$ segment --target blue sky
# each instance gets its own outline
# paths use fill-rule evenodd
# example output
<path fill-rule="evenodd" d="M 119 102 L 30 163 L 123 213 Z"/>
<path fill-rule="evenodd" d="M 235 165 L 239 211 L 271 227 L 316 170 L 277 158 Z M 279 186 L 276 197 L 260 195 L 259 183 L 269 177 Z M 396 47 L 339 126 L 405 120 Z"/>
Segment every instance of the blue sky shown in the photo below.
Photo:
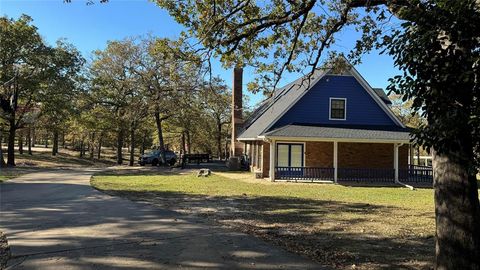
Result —
<path fill-rule="evenodd" d="M 150 34 L 161 37 L 177 38 L 182 30 L 182 26 L 178 25 L 166 12 L 147 0 L 112 0 L 107 4 L 86 5 L 86 0 L 75 0 L 69 4 L 64 4 L 62 0 L 0 0 L 0 15 L 16 18 L 24 13 L 34 18 L 33 24 L 38 27 L 40 33 L 48 43 L 53 44 L 60 38 L 65 38 L 79 49 L 88 60 L 93 50 L 106 48 L 106 41 L 122 39 L 126 37 Z M 372 86 L 385 88 L 388 84 L 387 79 L 399 73 L 394 67 L 392 59 L 386 55 L 380 55 L 375 51 L 363 57 L 363 63 L 356 67 L 359 71 Z M 352 30 L 346 30 L 337 41 L 337 49 L 342 49 L 350 46 L 354 40 L 356 33 Z M 219 63 L 214 64 L 214 73 L 220 75 L 231 86 L 232 71 L 221 68 Z M 246 69 L 244 76 L 244 85 L 252 80 L 254 70 Z M 262 94 L 250 95 L 250 104 L 254 104 L 262 98 Z M 286 83 L 294 79 L 296 75 L 287 74 L 281 82 Z"/>

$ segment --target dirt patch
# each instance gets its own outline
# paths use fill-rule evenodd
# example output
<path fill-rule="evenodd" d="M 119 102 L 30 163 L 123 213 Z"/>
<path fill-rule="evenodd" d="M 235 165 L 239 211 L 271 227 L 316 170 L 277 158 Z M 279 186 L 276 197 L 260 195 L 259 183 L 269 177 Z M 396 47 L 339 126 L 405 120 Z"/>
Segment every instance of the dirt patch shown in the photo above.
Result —
<path fill-rule="evenodd" d="M 3 232 L 0 231 L 0 269 L 4 269 L 6 266 L 7 262 L 11 255 L 10 249 L 8 243 L 6 236 Z"/>
<path fill-rule="evenodd" d="M 189 215 L 198 215 L 211 222 L 253 235 L 282 247 L 289 251 L 308 257 L 324 265 L 340 269 L 432 269 L 434 240 L 431 234 L 423 234 L 422 228 L 405 228 L 401 226 L 395 226 L 402 217 L 412 215 L 411 210 L 394 207 L 373 205 L 362 203 L 349 203 L 334 201 L 326 201 L 297 198 L 265 197 L 234 196 L 222 197 L 193 195 L 171 192 L 105 191 L 107 194 L 124 196 L 132 200 L 147 201 L 157 206 L 177 211 Z"/>

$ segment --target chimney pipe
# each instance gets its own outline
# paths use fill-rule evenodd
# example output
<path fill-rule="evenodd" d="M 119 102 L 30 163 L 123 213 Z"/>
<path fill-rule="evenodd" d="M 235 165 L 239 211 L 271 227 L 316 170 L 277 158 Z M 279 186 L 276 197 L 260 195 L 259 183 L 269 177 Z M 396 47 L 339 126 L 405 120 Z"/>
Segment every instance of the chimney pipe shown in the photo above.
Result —
<path fill-rule="evenodd" d="M 243 68 L 239 67 L 235 67 L 233 73 L 232 101 L 232 127 L 231 150 L 231 156 L 241 156 L 243 153 L 243 147 L 242 143 L 238 142 L 237 138 L 242 128 L 243 124 L 243 115 L 242 117 L 243 110 L 243 106 L 242 102 L 243 98 L 242 88 L 243 80 Z"/>

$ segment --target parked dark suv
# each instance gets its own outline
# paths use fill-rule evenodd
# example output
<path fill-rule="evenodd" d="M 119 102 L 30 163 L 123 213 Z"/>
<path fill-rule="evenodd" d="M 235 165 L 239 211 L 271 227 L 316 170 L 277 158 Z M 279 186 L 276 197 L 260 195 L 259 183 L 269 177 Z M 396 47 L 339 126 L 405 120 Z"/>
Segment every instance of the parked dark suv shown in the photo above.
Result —
<path fill-rule="evenodd" d="M 146 165 L 147 164 L 152 164 L 152 166 L 156 166 L 163 163 L 160 150 L 154 150 L 152 151 L 141 156 L 140 155 L 139 161 L 138 163 L 142 166 Z M 167 164 L 172 166 L 176 163 L 177 159 L 177 155 L 172 151 L 167 150 L 166 152 L 165 150 L 165 159 Z"/>

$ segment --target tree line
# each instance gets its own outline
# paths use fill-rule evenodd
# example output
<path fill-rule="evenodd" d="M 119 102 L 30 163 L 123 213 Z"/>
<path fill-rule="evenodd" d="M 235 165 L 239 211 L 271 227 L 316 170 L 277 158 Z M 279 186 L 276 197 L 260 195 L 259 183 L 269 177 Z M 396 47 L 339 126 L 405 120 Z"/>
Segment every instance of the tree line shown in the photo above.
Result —
<path fill-rule="evenodd" d="M 192 151 L 206 152 L 224 158 L 230 123 L 230 92 L 222 79 L 210 75 L 207 66 L 191 47 L 181 39 L 173 40 L 151 36 L 109 41 L 105 49 L 94 51 L 92 61 L 87 61 L 76 48 L 65 40 L 60 40 L 53 46 L 48 45 L 41 37 L 29 16 L 23 15 L 17 19 L 5 17 L 0 18 L 0 39 L 2 43 L 0 50 L 0 141 L 7 143 L 6 162 L 0 146 L 0 166 L 15 166 L 15 155 L 17 151 L 23 153 L 25 145 L 28 154 L 32 154 L 32 147 L 39 143 L 52 144 L 52 155 L 58 155 L 59 144 L 77 151 L 82 158 L 101 159 L 102 147 L 110 147 L 116 150 L 116 163 L 121 164 L 127 159 L 130 166 L 134 164 L 136 151 L 142 153 L 151 146 L 162 150 L 173 149 L 188 153 Z M 122 148 L 129 147 L 129 157 L 125 157 Z"/>

